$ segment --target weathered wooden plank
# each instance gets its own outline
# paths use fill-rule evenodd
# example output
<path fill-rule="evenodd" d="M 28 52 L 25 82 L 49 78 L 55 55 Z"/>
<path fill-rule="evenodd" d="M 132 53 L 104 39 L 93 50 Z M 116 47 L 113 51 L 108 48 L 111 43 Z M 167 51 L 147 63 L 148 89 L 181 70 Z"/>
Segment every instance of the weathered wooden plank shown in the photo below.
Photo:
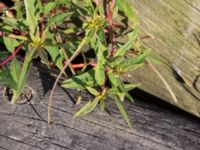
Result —
<path fill-rule="evenodd" d="M 200 0 L 181 0 L 183 1 L 175 0 L 130 0 L 136 9 L 137 14 L 139 19 L 141 31 L 141 35 L 149 34 L 153 36 L 153 39 L 148 39 L 144 40 L 146 47 L 150 47 L 165 63 L 156 67 L 166 80 L 171 87 L 175 94 L 178 100 L 177 104 L 174 102 L 172 97 L 162 82 L 149 66 L 143 68 L 132 74 L 131 79 L 126 76 L 126 80 L 130 82 L 142 82 L 141 88 L 147 92 L 153 94 L 170 103 L 199 117 L 200 117 L 200 81 L 199 77 L 200 73 L 200 41 L 199 43 L 200 35 Z M 179 68 L 178 69 L 187 80 L 189 84 L 185 84 L 177 79 L 177 72 L 174 72 L 173 67 Z"/>
<path fill-rule="evenodd" d="M 136 100 L 135 104 L 126 103 L 126 107 L 130 116 L 133 125 L 133 129 L 129 129 L 125 124 L 120 114 L 111 99 L 107 99 L 107 108 L 109 108 L 109 113 L 103 113 L 98 109 L 89 115 L 75 119 L 73 116 L 80 106 L 75 106 L 73 101 L 77 96 L 77 92 L 72 90 L 64 90 L 58 86 L 53 100 L 52 113 L 54 122 L 50 127 L 47 123 L 47 106 L 50 89 L 52 85 L 53 78 L 48 74 L 47 69 L 38 67 L 38 69 L 33 68 L 28 81 L 29 86 L 36 92 L 35 97 L 30 102 L 23 105 L 12 105 L 0 97 L 0 148 L 10 150 L 26 150 L 30 149 L 43 150 L 47 150 L 51 149 L 56 150 L 74 149 L 79 150 L 93 149 L 98 150 L 130 150 L 134 149 L 163 150 L 169 150 L 173 149 L 178 150 L 189 149 L 198 150 L 200 147 L 200 127 L 199 120 L 190 118 L 190 116 L 167 109 L 161 108 L 151 102 L 150 100 L 146 101 Z M 88 94 L 84 94 L 84 99 L 87 100 L 91 98 Z M 0 94 L 2 94 L 2 89 L 1 87 Z"/>

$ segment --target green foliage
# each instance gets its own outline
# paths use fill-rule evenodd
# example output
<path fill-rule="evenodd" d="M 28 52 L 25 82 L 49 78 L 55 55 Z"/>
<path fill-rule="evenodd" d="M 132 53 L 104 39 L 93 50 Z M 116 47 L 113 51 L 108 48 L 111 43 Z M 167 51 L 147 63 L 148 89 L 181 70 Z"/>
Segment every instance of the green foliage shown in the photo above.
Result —
<path fill-rule="evenodd" d="M 2 68 L 0 71 L 0 81 L 7 87 L 12 88 L 10 89 L 16 90 L 17 84 L 13 78 L 13 76 L 11 74 L 10 70 L 6 68 Z"/>
<path fill-rule="evenodd" d="M 133 9 L 127 0 L 123 1 L 119 0 L 113 1 L 109 1 L 109 4 L 105 1 L 100 0 L 97 6 L 93 0 L 59 0 L 42 3 L 42 0 L 24 0 L 22 3 L 16 2 L 14 8 L 16 11 L 16 16 L 11 18 L 4 14 L 0 17 L 2 21 L 0 23 L 1 28 L 0 30 L 3 34 L 3 41 L 8 51 L 13 58 L 10 65 L 3 66 L 0 72 L 0 81 L 2 82 L 13 91 L 12 104 L 16 103 L 20 95 L 23 91 L 33 59 L 40 57 L 41 62 L 45 64 L 49 67 L 52 62 L 60 71 L 66 75 L 65 68 L 69 66 L 72 74 L 62 82 L 62 87 L 79 90 L 87 90 L 94 98 L 88 101 L 75 115 L 75 117 L 87 114 L 93 111 L 99 103 L 102 112 L 105 108 L 105 101 L 108 97 L 112 97 L 127 124 L 131 127 L 131 122 L 125 109 L 122 103 L 126 98 L 133 102 L 132 96 L 128 92 L 140 85 L 138 84 L 125 84 L 121 78 L 123 74 L 136 69 L 142 66 L 146 58 L 150 55 L 150 50 L 143 50 L 136 30 L 133 26 L 126 29 L 122 28 L 128 24 L 133 24 L 137 22 Z M 16 48 L 21 47 L 26 52 L 23 64 L 15 58 Z M 78 57 L 82 57 L 84 61 L 82 63 L 83 67 L 77 70 L 71 62 Z M 114 20 L 117 17 L 122 18 L 126 17 L 129 22 L 125 22 Z M 127 39 L 127 43 L 120 42 L 120 36 Z M 6 59 L 7 53 L 1 53 L 2 59 Z M 92 53 L 92 50 L 95 55 L 91 57 L 86 56 L 87 53 Z"/>
<path fill-rule="evenodd" d="M 126 111 L 124 107 L 118 99 L 118 98 L 114 96 L 114 100 L 122 115 L 124 119 L 127 123 L 129 126 L 130 127 L 132 127 L 130 120 Z"/>
<path fill-rule="evenodd" d="M 131 22 L 132 23 L 137 23 L 136 20 L 135 12 L 134 11 L 131 5 L 130 4 L 129 0 L 122 0 L 124 1 L 120 0 L 116 0 L 116 7 L 126 15 Z"/>
<path fill-rule="evenodd" d="M 29 34 L 31 38 L 33 41 L 38 39 L 35 38 L 39 38 L 39 28 L 38 24 L 39 18 L 39 12 L 37 11 L 41 11 L 40 10 L 39 6 L 42 6 L 38 4 L 39 0 L 24 0 L 24 2 L 26 13 L 26 22 L 29 28 Z"/>
<path fill-rule="evenodd" d="M 15 48 L 15 47 L 19 45 L 19 42 L 15 39 L 11 39 L 7 37 L 3 37 L 4 42 L 6 47 L 8 51 L 12 52 L 10 53 L 14 52 Z"/>

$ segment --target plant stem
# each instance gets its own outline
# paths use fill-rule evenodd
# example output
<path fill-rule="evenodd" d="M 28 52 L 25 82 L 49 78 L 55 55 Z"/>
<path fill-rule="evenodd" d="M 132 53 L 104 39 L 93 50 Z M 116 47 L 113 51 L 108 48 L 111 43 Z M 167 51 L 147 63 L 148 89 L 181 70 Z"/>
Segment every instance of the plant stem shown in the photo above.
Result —
<path fill-rule="evenodd" d="M 69 57 L 68 57 L 67 53 L 66 53 L 64 48 L 61 48 L 61 50 L 64 56 L 66 61 L 69 61 Z M 73 68 L 71 63 L 69 63 L 69 67 L 71 72 L 72 72 L 73 76 L 75 73 L 75 72 L 74 68 Z M 56 35 L 56 40 L 61 43 L 63 42 L 60 36 L 58 35 Z M 53 27 L 55 34 L 57 29 L 57 28 L 54 24 Z"/>
<path fill-rule="evenodd" d="M 15 57 L 18 52 L 19 52 L 22 47 L 22 45 L 19 45 L 15 51 L 5 60 L 0 64 L 0 66 L 2 66 L 6 64 Z"/>
<path fill-rule="evenodd" d="M 28 77 L 28 73 L 30 69 L 33 57 L 34 54 L 37 49 L 35 46 L 33 49 L 29 49 L 30 51 L 26 53 L 25 59 L 23 65 L 19 78 L 17 85 L 16 95 L 15 93 L 13 96 L 11 102 L 11 104 L 15 104 L 17 100 L 17 99 L 23 91 L 27 77 Z"/>
<path fill-rule="evenodd" d="M 72 61 L 81 53 L 82 49 L 82 48 L 88 41 L 88 36 L 85 40 L 83 39 L 81 43 L 79 45 L 76 51 L 75 52 L 66 63 L 60 72 L 55 81 L 50 94 L 48 105 L 48 122 L 50 125 L 51 121 L 51 106 L 53 95 L 54 92 L 59 80 L 61 77 L 63 73 Z"/>
<path fill-rule="evenodd" d="M 42 13 L 40 17 L 39 28 L 39 33 L 40 39 L 43 35 L 44 29 L 45 28 L 44 25 L 44 17 Z"/>
<path fill-rule="evenodd" d="M 115 0 L 113 0 L 110 2 L 107 0 L 106 1 L 107 14 L 106 12 L 107 16 L 107 18 L 109 22 L 109 34 L 111 42 L 111 52 L 109 58 L 112 58 L 116 50 L 115 45 L 116 40 L 115 35 L 113 31 L 113 13 L 115 2 Z"/>

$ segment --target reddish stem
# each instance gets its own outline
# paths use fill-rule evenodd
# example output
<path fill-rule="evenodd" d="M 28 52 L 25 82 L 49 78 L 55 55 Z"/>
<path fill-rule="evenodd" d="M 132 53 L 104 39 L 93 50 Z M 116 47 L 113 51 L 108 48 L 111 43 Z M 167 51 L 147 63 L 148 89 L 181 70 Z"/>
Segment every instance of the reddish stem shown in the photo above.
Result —
<path fill-rule="evenodd" d="M 12 29 L 12 34 L 16 35 L 17 36 L 21 35 L 22 36 L 26 36 L 26 33 L 24 32 L 22 32 L 16 29 Z M 8 36 L 9 38 L 9 33 L 8 33 L 1 31 L 0 32 L 0 36 Z M 12 38 L 11 36 L 10 38 Z"/>
<path fill-rule="evenodd" d="M 99 5 L 99 0 L 95 0 L 96 7 L 97 6 Z"/>
<path fill-rule="evenodd" d="M 80 69 L 86 66 L 84 65 L 86 64 L 81 63 L 79 64 L 72 64 L 72 68 L 75 69 Z M 93 62 L 89 62 L 89 63 L 85 65 L 91 65 L 89 66 L 95 67 L 96 65 L 97 64 Z M 64 63 L 66 63 L 65 61 Z"/>
<path fill-rule="evenodd" d="M 110 26 L 114 25 L 113 24 L 113 12 L 114 8 L 115 0 L 113 0 L 109 3 L 108 1 L 107 5 L 108 13 L 108 18 Z"/>
<path fill-rule="evenodd" d="M 15 51 L 6 59 L 0 64 L 1 67 L 8 63 L 9 61 L 13 59 L 20 50 L 22 47 L 22 45 L 19 45 Z"/>
<path fill-rule="evenodd" d="M 152 38 L 154 38 L 150 35 L 147 35 L 142 37 L 138 38 L 141 40 Z"/>
<path fill-rule="evenodd" d="M 81 64 L 72 64 L 72 68 L 75 69 L 80 69 L 86 66 L 85 65 L 84 63 L 79 63 Z M 96 63 L 95 63 L 91 61 L 86 64 L 87 65 L 91 65 L 89 66 L 95 67 L 96 65 Z M 53 64 L 50 64 L 50 67 L 54 67 L 57 65 Z M 68 63 L 66 61 L 65 60 L 64 64 Z"/>
<path fill-rule="evenodd" d="M 40 29 L 40 36 L 41 38 L 43 33 L 44 27 L 44 17 L 42 13 L 40 16 L 39 31 Z"/>
<path fill-rule="evenodd" d="M 14 35 L 19 35 L 26 36 L 26 33 L 24 32 L 22 32 L 16 29 L 12 29 Z"/>
<path fill-rule="evenodd" d="M 111 59 L 116 51 L 115 44 L 116 40 L 115 35 L 113 31 L 113 13 L 115 2 L 115 0 L 113 0 L 110 2 L 107 0 L 106 1 L 107 14 L 107 18 L 109 22 L 109 28 L 111 43 L 111 48 L 112 46 L 111 51 L 109 58 L 110 57 Z"/>

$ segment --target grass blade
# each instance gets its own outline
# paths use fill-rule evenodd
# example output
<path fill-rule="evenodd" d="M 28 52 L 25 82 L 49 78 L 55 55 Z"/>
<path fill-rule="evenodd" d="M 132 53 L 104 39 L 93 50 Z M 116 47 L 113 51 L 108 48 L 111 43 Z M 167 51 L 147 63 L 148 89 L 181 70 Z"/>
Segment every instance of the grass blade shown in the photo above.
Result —
<path fill-rule="evenodd" d="M 122 113 L 123 118 L 126 122 L 131 129 L 132 127 L 132 125 L 129 118 L 128 114 L 125 109 L 123 105 L 121 103 L 116 96 L 114 96 L 114 100 L 117 106 L 120 111 L 121 115 Z"/>

